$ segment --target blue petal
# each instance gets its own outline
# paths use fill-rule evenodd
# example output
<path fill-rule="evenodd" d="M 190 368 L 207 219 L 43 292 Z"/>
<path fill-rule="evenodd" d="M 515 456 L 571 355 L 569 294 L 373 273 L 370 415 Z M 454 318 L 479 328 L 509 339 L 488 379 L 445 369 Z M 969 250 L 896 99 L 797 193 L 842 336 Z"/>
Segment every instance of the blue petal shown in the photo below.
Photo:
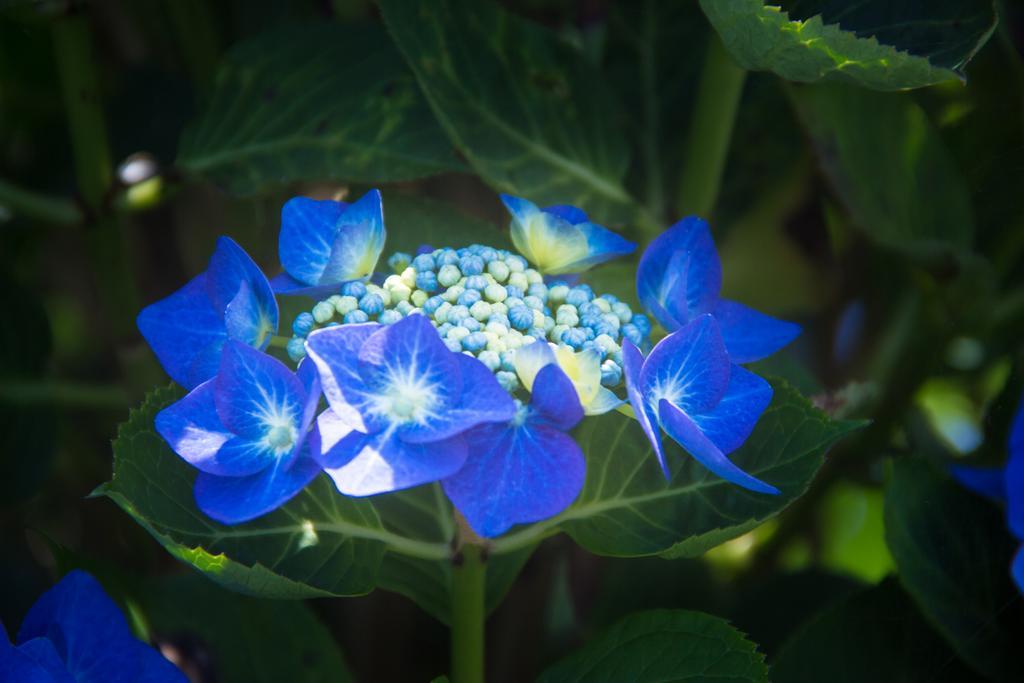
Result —
<path fill-rule="evenodd" d="M 601 226 L 587 222 L 576 226 L 583 234 L 587 242 L 589 253 L 587 257 L 566 267 L 566 272 L 577 272 L 618 257 L 630 254 L 636 250 L 637 244 L 622 237 L 616 233 Z"/>
<path fill-rule="evenodd" d="M 165 370 L 173 380 L 187 389 L 191 389 L 214 374 L 219 357 L 220 345 L 227 336 L 223 315 L 214 309 L 207 292 L 206 275 L 202 273 L 170 296 L 144 308 L 137 317 L 137 326 Z M 211 371 L 209 375 L 202 376 L 205 371 Z"/>
<path fill-rule="evenodd" d="M 307 353 L 319 372 L 323 391 L 332 410 L 351 427 L 365 433 L 377 432 L 388 425 L 380 416 L 375 416 L 370 409 L 371 396 L 361 373 L 358 354 L 365 341 L 383 327 L 376 323 L 365 323 L 339 326 L 313 331 L 306 340 Z"/>
<path fill-rule="evenodd" d="M 553 215 L 564 220 L 570 224 L 575 225 L 581 223 L 587 222 L 588 218 L 585 212 L 575 206 L 569 205 L 555 205 L 543 208 L 543 212 Z"/>
<path fill-rule="evenodd" d="M 780 494 L 778 489 L 759 480 L 746 473 L 729 460 L 715 444 L 703 434 L 696 424 L 681 410 L 666 400 L 662 400 L 659 405 L 659 419 L 662 426 L 671 437 L 706 468 L 726 480 L 753 491 L 770 494 Z"/>
<path fill-rule="evenodd" d="M 252 325 L 266 330 L 267 342 L 278 326 L 278 307 L 271 288 L 264 274 L 251 258 L 233 239 L 222 235 L 217 241 L 215 250 L 211 257 L 207 271 L 207 290 L 214 307 L 217 311 L 225 311 L 236 298 L 243 283 L 249 285 L 252 301 L 245 306 L 259 317 Z M 239 339 L 252 344 L 248 339 Z M 264 342 L 261 336 L 260 343 Z"/>
<path fill-rule="evenodd" d="M 252 288 L 248 282 L 242 282 L 235 297 L 227 306 L 224 313 L 225 322 L 228 338 L 233 339 L 255 348 L 262 350 L 266 348 L 277 328 L 276 319 L 276 311 L 273 312 L 274 317 L 272 322 L 268 312 L 253 292 Z"/>
<path fill-rule="evenodd" d="M 306 450 L 290 464 L 281 460 L 257 474 L 246 477 L 223 477 L 201 472 L 196 479 L 194 491 L 195 500 L 200 510 L 210 517 L 225 524 L 238 524 L 257 518 L 278 508 L 297 494 L 321 472 L 320 464 L 308 455 L 320 451 L 318 435 L 314 430 L 306 440 Z"/>
<path fill-rule="evenodd" d="M 385 243 L 386 236 L 380 191 L 374 189 L 369 191 L 360 199 L 347 207 L 338 220 L 336 236 L 332 245 L 330 255 L 318 284 L 340 283 L 369 277 L 373 272 Z"/>
<path fill-rule="evenodd" d="M 270 284 L 274 292 L 284 295 L 300 295 L 312 297 L 318 300 L 322 300 L 333 294 L 337 294 L 341 286 L 337 283 L 332 283 L 324 285 L 316 285 L 310 286 L 296 280 L 286 273 L 282 273 L 270 279 Z"/>
<path fill-rule="evenodd" d="M 38 600 L 23 621 L 18 637 L 19 643 L 25 643 L 37 638 L 45 638 L 53 643 L 68 669 L 78 681 L 129 682 L 139 681 L 144 662 L 140 661 L 140 648 L 145 646 L 133 638 L 123 614 L 93 578 L 81 570 L 73 570 Z M 151 677 L 147 680 L 185 682 L 185 676 L 157 654 L 160 677 Z"/>
<path fill-rule="evenodd" d="M 216 380 L 209 380 L 178 401 L 159 412 L 154 420 L 156 429 L 178 455 L 195 467 L 211 474 L 227 476 L 247 476 L 262 470 L 274 461 L 273 454 L 259 448 L 249 440 L 237 437 L 224 426 L 217 414 L 214 398 Z"/>
<path fill-rule="evenodd" d="M 797 324 L 779 320 L 736 302 L 722 299 L 714 310 L 714 315 L 719 324 L 724 343 L 733 363 L 749 363 L 769 356 L 792 342 L 801 333 L 801 327 Z"/>
<path fill-rule="evenodd" d="M 689 413 L 689 417 L 708 438 L 725 454 L 729 454 L 743 444 L 749 436 L 758 420 L 771 401 L 773 393 L 771 385 L 766 380 L 734 364 L 731 369 L 728 387 L 721 401 L 710 411 L 698 414 Z"/>
<path fill-rule="evenodd" d="M 223 424 L 237 435 L 253 440 L 263 439 L 270 427 L 290 425 L 297 430 L 300 426 L 305 410 L 306 396 L 302 385 L 291 371 L 279 360 L 238 342 L 230 341 L 224 347 L 220 371 L 215 381 L 214 399 L 218 415 Z"/>
<path fill-rule="evenodd" d="M 1007 495 L 1007 511 L 1009 527 L 1014 536 L 1020 540 L 1024 540 L 1024 452 L 1012 452 L 1005 468 L 1005 483 Z"/>
<path fill-rule="evenodd" d="M 665 397 L 689 414 L 706 412 L 718 404 L 728 387 L 731 366 L 715 320 L 709 315 L 704 315 L 665 337 L 657 344 L 647 358 L 640 373 L 640 393 L 655 411 L 659 401 Z"/>
<path fill-rule="evenodd" d="M 658 461 L 666 478 L 670 476 L 665 458 L 663 445 L 661 441 L 660 429 L 656 425 L 657 419 L 650 404 L 644 398 L 640 388 L 641 382 L 640 377 L 644 362 L 643 356 L 638 348 L 628 340 L 623 340 L 622 350 L 623 362 L 623 371 L 628 397 L 633 409 L 635 416 L 651 443 Z"/>
<path fill-rule="evenodd" d="M 681 220 L 660 235 L 647 247 L 640 260 L 637 273 L 637 290 L 641 302 L 663 326 L 670 330 L 684 325 L 693 318 L 712 311 L 716 305 L 721 287 L 721 266 L 707 223 L 695 215 Z"/>
<path fill-rule="evenodd" d="M 438 413 L 425 425 L 410 423 L 399 428 L 400 439 L 410 443 L 423 443 L 441 440 L 465 431 L 479 424 L 491 422 L 506 422 L 512 419 L 516 412 L 516 406 L 511 396 L 500 385 L 491 371 L 476 358 L 459 353 L 454 355 L 462 386 L 469 388 L 456 396 L 458 402 L 448 409 Z"/>
<path fill-rule="evenodd" d="M 45 638 L 32 638 L 16 648 L 6 644 L 0 644 L 0 681 L 15 683 L 76 683 L 75 678 L 67 669 L 52 641 Z"/>
<path fill-rule="evenodd" d="M 390 492 L 440 480 L 453 474 L 463 466 L 467 455 L 466 443 L 461 436 L 425 444 L 410 444 L 399 439 L 393 430 L 367 435 L 353 430 L 328 449 L 325 445 L 321 461 L 325 466 L 325 472 L 330 476 L 341 493 L 352 496 L 366 496 Z M 337 466 L 330 466 L 332 462 L 344 463 Z"/>
<path fill-rule="evenodd" d="M 584 413 L 573 383 L 556 363 L 545 365 L 536 376 L 530 402 L 530 409 L 543 421 L 566 432 L 576 426 L 583 417 Z"/>
<path fill-rule="evenodd" d="M 585 475 L 585 462 L 581 449 L 570 436 L 549 425 L 528 420 L 518 427 L 497 424 L 481 426 L 467 433 L 466 437 L 471 455 L 462 469 L 442 482 L 447 495 L 477 533 L 485 537 L 497 537 L 516 523 L 531 523 L 552 517 L 567 508 L 582 491 Z"/>
<path fill-rule="evenodd" d="M 1005 467 L 998 467 L 953 466 L 949 468 L 950 473 L 961 485 L 977 494 L 999 501 L 1005 500 L 1007 491 L 1006 490 Z"/>
<path fill-rule="evenodd" d="M 347 204 L 330 200 L 317 201 L 303 197 L 296 197 L 289 200 L 282 209 L 282 222 L 279 237 L 279 257 L 283 268 L 293 279 L 308 286 L 319 285 L 337 236 L 337 222 Z"/>
<path fill-rule="evenodd" d="M 1008 441 L 1008 448 L 1011 458 L 1024 458 L 1024 396 L 1022 396 L 1017 411 L 1014 416 L 1010 430 L 1010 435 Z"/>
<path fill-rule="evenodd" d="M 1024 545 L 1016 553 L 1012 563 L 1011 572 L 1013 578 L 1020 592 L 1024 594 Z"/>
<path fill-rule="evenodd" d="M 322 394 L 322 389 L 318 371 L 314 362 L 303 358 L 296 372 L 296 376 L 305 393 L 306 400 L 301 421 L 301 429 L 303 433 L 309 428 L 315 418 Z"/>
<path fill-rule="evenodd" d="M 413 314 L 392 325 L 382 327 L 364 342 L 358 351 L 359 371 L 369 391 L 382 395 L 424 393 L 431 396 L 430 409 L 438 416 L 460 402 L 463 384 L 456 359 L 457 355 L 447 348 L 426 315 Z"/>

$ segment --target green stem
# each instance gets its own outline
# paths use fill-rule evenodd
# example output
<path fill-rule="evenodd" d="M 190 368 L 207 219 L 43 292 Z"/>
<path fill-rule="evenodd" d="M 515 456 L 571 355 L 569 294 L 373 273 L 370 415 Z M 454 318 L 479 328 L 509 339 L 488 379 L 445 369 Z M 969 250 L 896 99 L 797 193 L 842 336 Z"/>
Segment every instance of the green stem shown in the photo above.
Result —
<path fill-rule="evenodd" d="M 56 225 L 73 225 L 82 222 L 82 213 L 80 209 L 73 201 L 60 197 L 54 197 L 16 186 L 0 179 L 0 206 L 5 207 L 15 214 L 23 214 L 30 218 Z"/>
<path fill-rule="evenodd" d="M 485 578 L 486 572 L 484 550 L 481 546 L 466 544 L 462 549 L 453 568 L 451 631 L 451 675 L 453 683 L 481 683 L 484 679 Z"/>
<path fill-rule="evenodd" d="M 277 335 L 273 335 L 270 340 L 268 346 L 276 348 L 286 348 L 291 338 L 286 336 Z"/>
<path fill-rule="evenodd" d="M 712 32 L 709 39 L 693 114 L 684 150 L 684 161 L 676 206 L 678 215 L 695 214 L 708 217 L 715 205 L 728 154 L 732 132 L 747 72 L 736 65 L 716 34 Z"/>

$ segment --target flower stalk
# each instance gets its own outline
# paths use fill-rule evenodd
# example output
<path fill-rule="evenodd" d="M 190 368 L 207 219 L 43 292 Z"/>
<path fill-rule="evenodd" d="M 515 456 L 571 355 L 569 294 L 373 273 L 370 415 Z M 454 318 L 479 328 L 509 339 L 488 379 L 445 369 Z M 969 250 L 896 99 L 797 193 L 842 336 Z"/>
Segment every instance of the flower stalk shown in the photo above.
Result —
<path fill-rule="evenodd" d="M 452 586 L 451 643 L 451 678 L 454 683 L 481 683 L 484 679 L 484 659 L 486 604 L 486 563 L 487 551 L 481 538 L 471 529 L 460 513 L 456 512 L 459 534 L 457 541 L 461 545 L 453 559 Z"/>

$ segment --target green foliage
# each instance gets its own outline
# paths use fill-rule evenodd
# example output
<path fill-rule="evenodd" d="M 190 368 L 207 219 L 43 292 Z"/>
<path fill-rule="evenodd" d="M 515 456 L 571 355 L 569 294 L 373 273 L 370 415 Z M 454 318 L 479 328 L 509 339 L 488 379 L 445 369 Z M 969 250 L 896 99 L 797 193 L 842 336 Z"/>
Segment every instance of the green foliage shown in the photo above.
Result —
<path fill-rule="evenodd" d="M 452 0 L 424 3 L 383 0 L 379 5 L 390 32 L 414 73 L 440 124 L 477 173 L 495 189 L 527 197 L 539 204 L 571 204 L 583 207 L 602 222 L 627 219 L 633 211 L 632 200 L 622 185 L 630 153 L 615 120 L 617 107 L 598 72 L 575 51 L 546 30 L 507 13 L 492 1 Z"/>
<path fill-rule="evenodd" d="M 199 650 L 218 680 L 273 683 L 288 680 L 341 683 L 353 680 L 331 635 L 304 604 L 297 602 L 271 602 L 243 596 L 223 590 L 201 576 L 176 577 L 150 583 L 140 593 L 140 606 L 154 638 L 184 649 L 187 662 L 189 649 Z"/>
<path fill-rule="evenodd" d="M 494 224 L 469 215 L 449 204 L 435 200 L 384 190 L 383 200 L 388 237 L 383 258 L 396 251 L 405 251 L 414 255 L 419 245 L 428 244 L 435 248 L 444 247 L 460 248 L 475 243 L 485 244 L 497 248 L 511 248 L 507 230 L 499 230 Z"/>
<path fill-rule="evenodd" d="M 829 2 L 818 0 L 791 3 L 808 19 L 795 20 L 779 7 L 765 4 L 762 0 L 701 0 L 702 7 L 727 48 L 740 65 L 750 70 L 769 70 L 788 80 L 807 82 L 826 80 L 842 81 L 880 90 L 898 90 L 925 86 L 961 77 L 952 67 L 961 67 L 988 38 L 995 26 L 995 14 L 990 1 L 928 3 L 929 11 L 923 15 L 913 15 L 912 3 L 903 3 L 895 13 L 891 3 L 878 2 L 844 3 L 833 12 Z M 961 15 L 963 3 L 969 5 L 970 15 L 966 21 Z M 839 18 L 840 24 L 829 23 L 834 16 Z"/>
<path fill-rule="evenodd" d="M 562 681 L 577 683 L 595 683 L 599 681 L 634 681 L 638 683 L 661 681 L 705 680 L 729 681 L 734 683 L 768 681 L 768 672 L 763 655 L 757 652 L 756 645 L 747 640 L 724 620 L 697 612 L 678 610 L 652 610 L 631 615 L 592 639 L 582 648 L 545 671 L 537 680 L 542 683 L 556 683 Z"/>
<path fill-rule="evenodd" d="M 830 85 L 793 89 L 793 99 L 815 146 L 822 168 L 851 215 L 855 224 L 873 240 L 885 246 L 917 253 L 969 249 L 973 241 L 974 219 L 969 195 L 962 175 L 921 108 L 905 95 L 875 93 L 847 86 Z"/>
<path fill-rule="evenodd" d="M 417 178 L 461 167 L 421 97 L 410 73 L 380 26 L 329 24 L 290 27 L 264 33 L 235 47 L 219 68 L 211 97 L 201 116 L 182 135 L 178 163 L 187 171 L 226 186 L 236 193 L 251 193 L 284 182 L 321 180 L 375 183 Z"/>
<path fill-rule="evenodd" d="M 781 683 L 865 683 L 897 683 L 922 682 L 965 683 L 975 679 L 950 653 L 944 642 L 926 623 L 895 579 L 891 578 L 876 586 L 843 598 L 810 621 L 788 641 L 772 665 L 772 680 Z"/>
<path fill-rule="evenodd" d="M 785 383 L 775 380 L 775 397 L 746 443 L 730 457 L 747 472 L 782 489 L 780 496 L 768 496 L 743 490 L 712 474 L 666 439 L 671 479 L 667 482 L 637 421 L 615 413 L 584 421 L 575 435 L 589 461 L 584 489 L 577 501 L 562 514 L 496 540 L 495 553 L 517 548 L 529 540 L 561 530 L 591 552 L 616 556 L 661 555 L 668 557 L 692 557 L 750 530 L 782 510 L 805 491 L 821 464 L 826 450 L 842 437 L 858 429 L 863 423 L 831 420 Z"/>
<path fill-rule="evenodd" d="M 1010 578 L 1009 569 L 1015 546 L 1007 531 L 1002 511 L 994 505 L 966 490 L 924 462 L 904 460 L 896 463 L 886 496 L 885 522 L 887 540 L 897 564 L 901 581 L 922 612 L 965 660 L 985 676 L 999 680 L 1020 680 L 1024 673 L 1024 664 L 1019 655 L 1018 638 L 1024 617 L 1019 595 Z"/>

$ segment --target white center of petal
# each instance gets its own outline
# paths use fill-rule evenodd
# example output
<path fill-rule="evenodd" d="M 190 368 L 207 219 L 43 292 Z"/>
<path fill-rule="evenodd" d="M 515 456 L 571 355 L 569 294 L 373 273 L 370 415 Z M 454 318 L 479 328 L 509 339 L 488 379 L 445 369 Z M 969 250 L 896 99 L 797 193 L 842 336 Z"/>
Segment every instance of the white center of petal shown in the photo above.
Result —
<path fill-rule="evenodd" d="M 386 386 L 386 390 L 374 398 L 372 411 L 393 423 L 409 423 L 426 424 L 435 414 L 434 410 L 438 401 L 437 392 L 434 384 L 409 372 L 393 371 Z"/>
<path fill-rule="evenodd" d="M 298 432 L 295 425 L 295 421 L 289 411 L 282 409 L 277 411 L 267 411 L 263 416 L 263 422 L 265 428 L 263 442 L 266 448 L 278 456 L 282 456 L 291 452 L 298 438 Z"/>

